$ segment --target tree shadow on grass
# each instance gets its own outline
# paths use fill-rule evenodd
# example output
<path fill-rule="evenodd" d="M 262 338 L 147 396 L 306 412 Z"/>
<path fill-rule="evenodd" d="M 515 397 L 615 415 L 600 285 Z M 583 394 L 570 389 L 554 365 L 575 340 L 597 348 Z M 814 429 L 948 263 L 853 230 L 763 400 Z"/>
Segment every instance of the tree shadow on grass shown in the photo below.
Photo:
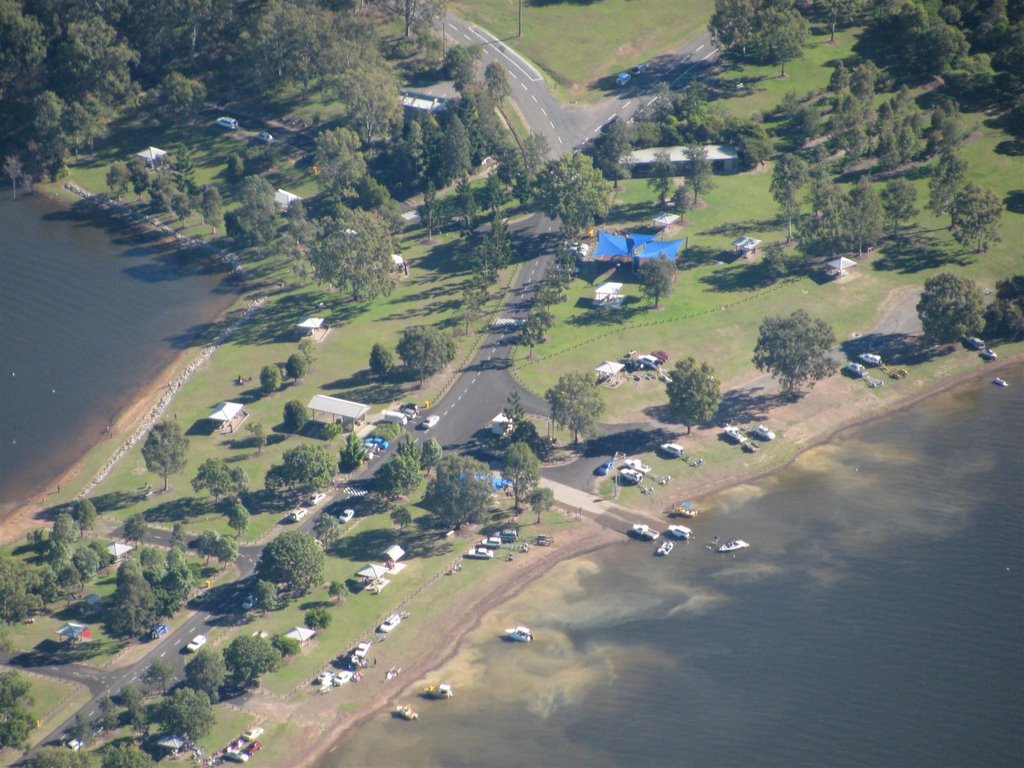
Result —
<path fill-rule="evenodd" d="M 97 512 L 101 514 L 115 511 L 126 508 L 146 498 L 146 491 L 140 489 L 139 491 L 116 491 L 93 497 L 92 500 Z"/>
<path fill-rule="evenodd" d="M 1017 213 L 1024 213 L 1024 189 L 1015 189 L 1008 192 L 1004 198 L 1004 204 L 1010 212 Z"/>
<path fill-rule="evenodd" d="M 873 261 L 872 268 L 881 271 L 894 271 L 904 274 L 911 274 L 948 265 L 967 266 L 974 260 L 962 252 L 955 252 L 951 246 L 926 233 L 915 233 L 896 241 L 892 241 L 885 246 L 884 254 Z"/>
<path fill-rule="evenodd" d="M 770 410 L 792 402 L 792 396 L 781 392 L 767 392 L 762 386 L 730 390 L 723 394 L 716 414 L 714 418 L 716 423 L 728 421 L 740 423 L 756 421 L 760 422 L 768 419 Z"/>
<path fill-rule="evenodd" d="M 632 425 L 628 425 L 620 429 L 590 439 L 583 444 L 581 453 L 585 457 L 589 458 L 613 456 L 617 451 L 629 454 L 648 451 L 660 443 L 669 441 L 675 437 L 674 431 L 665 427 L 645 428 Z"/>
<path fill-rule="evenodd" d="M 735 256 L 733 252 L 701 246 L 689 246 L 682 254 L 678 263 L 681 270 L 685 270 L 717 263 L 726 263 L 733 260 Z"/>
<path fill-rule="evenodd" d="M 185 432 L 186 436 L 211 437 L 217 429 L 216 423 L 207 418 L 202 418 L 196 420 Z"/>
<path fill-rule="evenodd" d="M 610 325 L 619 325 L 633 321 L 640 315 L 654 306 L 635 296 L 624 296 L 622 304 L 618 307 L 594 307 L 590 299 L 582 298 L 577 300 L 576 308 L 584 311 L 574 315 L 567 320 L 567 324 L 579 327 Z"/>
<path fill-rule="evenodd" d="M 126 645 L 124 641 L 115 640 L 71 642 L 60 642 L 48 638 L 41 641 L 31 650 L 16 655 L 10 660 L 10 664 L 23 667 L 53 666 L 80 663 L 109 653 L 113 650 L 119 650 Z"/>
<path fill-rule="evenodd" d="M 332 553 L 346 559 L 358 562 L 379 562 L 387 548 L 394 543 L 396 536 L 394 531 L 386 529 L 378 529 L 363 531 L 355 530 L 355 532 L 348 534 L 337 541 L 332 548 Z"/>
<path fill-rule="evenodd" d="M 765 279 L 764 272 L 760 265 L 744 262 L 716 270 L 699 278 L 699 282 L 718 292 L 737 292 L 758 290 L 767 287 L 771 282 Z"/>
<path fill-rule="evenodd" d="M 879 354 L 885 363 L 892 365 L 915 365 L 949 354 L 956 348 L 952 345 L 933 346 L 924 340 L 922 336 L 903 333 L 869 333 L 856 338 L 843 341 L 840 345 L 841 352 L 852 360 L 856 360 L 857 356 L 864 353 Z"/>
<path fill-rule="evenodd" d="M 169 501 L 150 507 L 143 512 L 146 521 L 153 523 L 166 523 L 185 522 L 213 512 L 215 508 L 209 499 L 192 496 Z"/>

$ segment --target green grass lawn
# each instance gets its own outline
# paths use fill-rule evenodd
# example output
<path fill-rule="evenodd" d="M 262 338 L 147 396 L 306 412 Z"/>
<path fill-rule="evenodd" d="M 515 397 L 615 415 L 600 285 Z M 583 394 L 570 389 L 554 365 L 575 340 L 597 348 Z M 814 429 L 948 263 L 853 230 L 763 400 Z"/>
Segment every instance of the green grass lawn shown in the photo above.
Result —
<path fill-rule="evenodd" d="M 506 42 L 543 69 L 570 100 L 597 100 L 610 87 L 617 72 L 678 49 L 691 37 L 704 29 L 713 9 L 713 3 L 703 0 L 604 0 L 598 3 L 523 3 L 523 35 L 518 39 L 518 0 L 462 0 L 455 3 L 455 10 Z"/>

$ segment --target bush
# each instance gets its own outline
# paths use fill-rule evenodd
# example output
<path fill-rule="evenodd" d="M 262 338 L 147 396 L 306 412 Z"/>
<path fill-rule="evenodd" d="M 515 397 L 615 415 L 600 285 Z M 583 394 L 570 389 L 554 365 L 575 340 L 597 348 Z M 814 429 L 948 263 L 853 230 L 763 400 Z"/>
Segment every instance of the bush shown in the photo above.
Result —
<path fill-rule="evenodd" d="M 402 426 L 396 423 L 383 423 L 374 428 L 374 429 L 369 435 L 373 437 L 379 437 L 391 441 L 395 440 L 402 434 L 403 430 Z"/>
<path fill-rule="evenodd" d="M 301 649 L 301 646 L 298 640 L 292 637 L 286 637 L 283 635 L 276 635 L 270 639 L 273 647 L 277 649 L 283 658 L 298 655 Z"/>
<path fill-rule="evenodd" d="M 332 617 L 325 607 L 319 606 L 307 611 L 304 616 L 304 624 L 311 629 L 319 630 L 324 629 L 330 625 Z"/>
<path fill-rule="evenodd" d="M 286 429 L 291 432 L 300 432 L 308 422 L 310 417 L 309 411 L 304 404 L 297 400 L 293 400 L 286 403 L 283 410 L 283 419 Z"/>

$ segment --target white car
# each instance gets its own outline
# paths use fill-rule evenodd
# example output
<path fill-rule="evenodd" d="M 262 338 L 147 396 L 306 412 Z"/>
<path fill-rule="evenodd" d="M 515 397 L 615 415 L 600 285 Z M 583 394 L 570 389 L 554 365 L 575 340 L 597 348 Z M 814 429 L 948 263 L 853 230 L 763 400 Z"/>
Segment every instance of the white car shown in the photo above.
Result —
<path fill-rule="evenodd" d="M 236 130 L 239 125 L 236 119 L 228 117 L 221 117 L 216 120 L 217 126 L 230 130 Z"/>
<path fill-rule="evenodd" d="M 274 136 L 268 132 L 264 131 L 258 134 L 257 140 L 263 143 L 269 144 L 274 142 Z"/>
<path fill-rule="evenodd" d="M 744 444 L 747 440 L 746 436 L 742 433 L 740 429 L 734 426 L 726 426 L 723 431 L 724 435 L 732 442 L 736 444 Z"/>
<path fill-rule="evenodd" d="M 879 355 L 871 353 L 863 353 L 858 356 L 858 359 L 864 364 L 872 366 L 879 366 L 881 363 L 881 358 Z"/>
<path fill-rule="evenodd" d="M 679 458 L 684 455 L 684 447 L 675 443 L 666 443 L 659 446 L 659 450 L 663 453 L 672 457 Z"/>
<path fill-rule="evenodd" d="M 975 337 L 969 337 L 964 340 L 964 345 L 973 350 L 982 350 L 986 348 L 986 343 L 982 339 Z"/>
<path fill-rule="evenodd" d="M 207 637 L 201 634 L 194 637 L 190 643 L 186 647 L 187 652 L 196 652 L 207 643 Z"/>
<path fill-rule="evenodd" d="M 292 511 L 288 518 L 294 522 L 299 522 L 303 520 L 308 514 L 309 510 L 306 508 L 301 507 Z"/>
<path fill-rule="evenodd" d="M 635 485 L 641 484 L 644 478 L 643 474 L 636 470 L 628 467 L 626 467 L 621 469 L 619 475 L 618 474 L 620 484 Z"/>
<path fill-rule="evenodd" d="M 850 363 L 842 370 L 853 378 L 862 378 L 866 372 L 866 369 L 864 365 L 857 363 Z"/>
<path fill-rule="evenodd" d="M 483 547 L 477 547 L 467 551 L 464 555 L 464 557 L 472 559 L 493 559 L 495 553 L 491 550 Z"/>
<path fill-rule="evenodd" d="M 758 440 L 767 441 L 775 440 L 776 434 L 765 425 L 761 424 L 753 430 L 751 434 Z"/>
<path fill-rule="evenodd" d="M 320 492 L 315 494 L 309 499 L 308 504 L 309 507 L 315 506 L 322 502 L 323 500 L 327 498 L 327 494 L 323 492 Z"/>
<path fill-rule="evenodd" d="M 642 461 L 638 459 L 628 459 L 623 462 L 623 466 L 636 471 L 644 475 L 651 473 L 651 467 L 642 463 Z"/>
<path fill-rule="evenodd" d="M 989 361 L 997 359 L 997 354 L 993 349 L 987 348 L 979 354 L 984 359 Z"/>
<path fill-rule="evenodd" d="M 355 514 L 355 510 L 351 509 L 344 509 L 338 516 L 338 520 L 342 523 L 346 523 L 352 520 Z"/>
<path fill-rule="evenodd" d="M 389 633 L 397 627 L 401 622 L 401 616 L 398 614 L 392 614 L 383 621 L 379 627 L 379 631 L 383 633 Z"/>
<path fill-rule="evenodd" d="M 437 425 L 441 417 L 437 415 L 431 415 L 425 419 L 419 424 L 419 428 L 423 430 L 428 430 L 432 428 Z"/>

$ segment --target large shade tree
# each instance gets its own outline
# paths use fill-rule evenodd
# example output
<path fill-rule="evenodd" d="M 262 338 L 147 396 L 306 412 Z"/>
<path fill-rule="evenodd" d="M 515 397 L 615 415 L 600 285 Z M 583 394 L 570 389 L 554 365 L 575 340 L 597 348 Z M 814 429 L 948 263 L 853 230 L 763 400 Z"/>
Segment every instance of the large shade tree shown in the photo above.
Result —
<path fill-rule="evenodd" d="M 690 434 L 693 424 L 707 421 L 713 417 L 718 408 L 721 396 L 720 385 L 713 368 L 705 362 L 699 363 L 691 356 L 676 363 L 667 386 L 670 412 L 687 425 L 687 434 Z"/>
<path fill-rule="evenodd" d="M 512 483 L 515 507 L 518 512 L 520 506 L 520 502 L 527 497 L 540 481 L 540 461 L 527 444 L 523 442 L 515 442 L 506 449 L 503 476 Z"/>
<path fill-rule="evenodd" d="M 439 372 L 454 359 L 456 348 L 455 342 L 448 333 L 432 327 L 424 326 L 415 326 L 404 330 L 396 347 L 396 351 L 408 371 L 422 383 L 424 379 Z"/>
<path fill-rule="evenodd" d="M 180 425 L 175 421 L 164 421 L 155 425 L 148 435 L 142 449 L 142 453 L 147 470 L 157 473 L 164 479 L 164 491 L 168 486 L 168 476 L 182 471 L 186 465 L 186 455 L 188 448 L 188 441 L 182 432 Z"/>
<path fill-rule="evenodd" d="M 434 477 L 429 483 L 423 501 L 423 506 L 430 510 L 441 527 L 449 530 L 468 522 L 478 520 L 484 513 L 493 490 L 487 465 L 475 459 L 452 454 L 444 454 L 438 464 Z"/>
<path fill-rule="evenodd" d="M 573 432 L 574 444 L 578 444 L 581 436 L 591 431 L 604 411 L 605 405 L 596 382 L 596 378 L 592 374 L 583 372 L 570 372 L 561 376 L 556 384 L 546 392 L 545 397 L 551 407 L 551 416 L 555 423 Z"/>
<path fill-rule="evenodd" d="M 753 363 L 759 370 L 768 372 L 781 383 L 784 392 L 795 394 L 805 387 L 813 387 L 815 382 L 833 374 L 837 368 L 837 362 L 829 355 L 835 341 L 835 334 L 825 321 L 811 317 L 806 311 L 801 309 L 786 317 L 779 316 L 766 318 L 761 323 L 758 340 L 754 352 Z"/>
<path fill-rule="evenodd" d="M 323 447 L 307 444 L 303 444 L 285 451 L 282 457 L 282 463 L 274 465 L 267 472 L 265 482 L 268 489 L 272 490 L 293 489 L 303 492 L 313 492 L 326 485 L 330 482 L 335 470 L 336 464 Z"/>
<path fill-rule="evenodd" d="M 325 559 L 324 553 L 313 537 L 303 531 L 289 531 L 277 537 L 264 548 L 256 567 L 256 573 L 259 579 L 278 584 L 283 584 L 290 590 L 304 594 L 312 587 L 322 582 L 324 577 Z"/>
<path fill-rule="evenodd" d="M 949 343 L 978 332 L 983 326 L 984 303 L 981 292 L 970 279 L 950 273 L 941 273 L 926 280 L 917 308 L 925 335 L 936 343 Z"/>
<path fill-rule="evenodd" d="M 570 153 L 548 163 L 537 176 L 535 194 L 538 205 L 549 217 L 561 219 L 563 228 L 572 233 L 581 232 L 593 224 L 596 217 L 602 217 L 607 214 L 611 200 L 611 185 L 594 166 L 590 156 Z"/>

